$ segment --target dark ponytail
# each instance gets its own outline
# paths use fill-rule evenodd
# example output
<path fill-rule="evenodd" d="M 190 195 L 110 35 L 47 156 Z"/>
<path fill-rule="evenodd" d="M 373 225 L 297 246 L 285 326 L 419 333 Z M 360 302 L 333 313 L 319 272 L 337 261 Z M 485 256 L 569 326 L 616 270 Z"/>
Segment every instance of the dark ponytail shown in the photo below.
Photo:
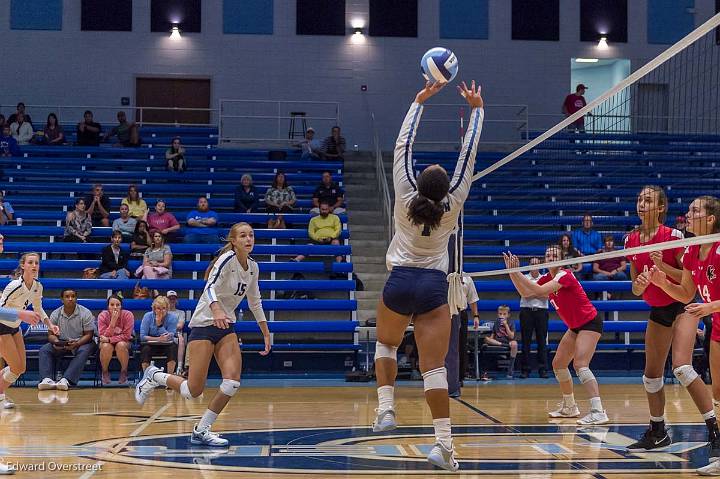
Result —
<path fill-rule="evenodd" d="M 428 227 L 432 230 L 439 226 L 445 211 L 445 208 L 442 202 L 448 194 L 450 183 L 448 176 L 443 168 L 436 165 L 427 168 L 419 175 L 417 183 L 418 189 L 418 193 L 411 201 L 408 208 L 408 220 L 414 225 L 424 225 Z"/>

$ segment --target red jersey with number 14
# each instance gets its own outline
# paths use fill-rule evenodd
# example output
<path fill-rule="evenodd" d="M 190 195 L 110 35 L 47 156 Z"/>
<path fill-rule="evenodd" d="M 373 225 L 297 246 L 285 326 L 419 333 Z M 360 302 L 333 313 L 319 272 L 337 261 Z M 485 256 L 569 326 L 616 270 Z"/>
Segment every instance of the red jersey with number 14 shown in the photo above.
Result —
<path fill-rule="evenodd" d="M 565 269 L 558 272 L 554 278 L 548 273 L 545 274 L 538 279 L 537 284 L 542 285 L 552 281 L 556 281 L 560 284 L 561 288 L 549 295 L 549 300 L 564 323 L 571 329 L 578 328 L 592 320 L 597 316 L 597 311 L 588 298 L 583 288 L 573 274 L 571 270 Z"/>
<path fill-rule="evenodd" d="M 720 282 L 717 275 L 720 274 L 720 242 L 714 242 L 711 247 L 706 258 L 702 261 L 699 256 L 700 250 L 700 245 L 693 245 L 688 247 L 685 252 L 682 262 L 684 268 L 691 272 L 693 281 L 704 303 L 720 300 Z M 716 312 L 712 314 L 713 320 L 713 325 L 718 325 L 718 327 L 713 327 L 711 338 L 714 341 L 720 341 L 720 313 Z"/>
<path fill-rule="evenodd" d="M 640 230 L 633 231 L 625 238 L 625 249 L 629 248 L 683 239 L 683 234 L 678 230 L 661 224 L 656 233 L 651 240 L 646 243 L 640 243 Z M 662 307 L 677 302 L 656 285 L 650 284 L 645 290 L 643 294 L 643 298 L 648 305 L 656 307 Z M 637 273 L 639 274 L 652 268 L 654 265 L 649 253 L 642 253 L 627 256 L 627 258 L 634 266 Z M 677 255 L 684 250 L 680 247 L 668 249 L 662 251 L 662 259 L 664 263 L 674 268 L 681 268 L 677 261 Z M 678 283 L 668 276 L 669 280 L 676 284 Z"/>

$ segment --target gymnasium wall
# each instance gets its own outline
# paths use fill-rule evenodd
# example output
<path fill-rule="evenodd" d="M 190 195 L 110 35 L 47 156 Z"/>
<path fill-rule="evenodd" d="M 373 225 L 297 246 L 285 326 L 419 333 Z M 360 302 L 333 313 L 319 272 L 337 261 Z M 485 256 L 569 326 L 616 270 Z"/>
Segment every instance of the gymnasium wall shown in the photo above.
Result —
<path fill-rule="evenodd" d="M 135 76 L 211 77 L 214 107 L 221 98 L 327 100 L 341 102 L 343 129 L 350 145 L 358 144 L 361 149 L 370 149 L 369 113 L 375 112 L 383 145 L 391 145 L 407 106 L 422 83 L 418 63 L 423 51 L 438 44 L 453 49 L 460 59 L 460 79 L 478 79 L 482 84 L 486 104 L 528 104 L 531 113 L 559 113 L 562 100 L 570 90 L 570 57 L 630 58 L 633 70 L 668 46 L 648 43 L 648 0 L 628 1 L 628 43 L 610 44 L 610 49 L 599 53 L 592 42 L 580 42 L 578 0 L 560 0 L 560 41 L 511 41 L 511 1 L 488 0 L 487 40 L 440 39 L 439 0 L 418 0 L 418 38 L 365 37 L 365 43 L 353 44 L 349 21 L 355 17 L 365 18 L 367 31 L 368 0 L 348 0 L 346 4 L 347 36 L 296 36 L 295 1 L 274 0 L 273 34 L 223 34 L 222 0 L 202 1 L 201 33 L 186 33 L 180 42 L 173 42 L 166 33 L 150 33 L 150 0 L 133 1 L 132 32 L 93 32 L 80 30 L 80 0 L 63 0 L 61 30 L 11 30 L 10 2 L 0 2 L 0 34 L 3 39 L 3 66 L 0 70 L 0 111 L 9 115 L 18 99 L 33 104 L 120 105 L 120 97 L 129 97 L 134 104 Z M 419 139 L 456 139 L 457 126 L 452 123 L 419 130 Z M 695 25 L 700 24 L 713 14 L 714 0 L 695 0 Z M 459 102 L 452 87 L 441 93 L 437 102 Z M 511 117 L 511 109 L 488 110 L 487 119 Z M 508 130 L 487 123 L 488 134 L 498 137 L 509 135 Z M 438 117 L 451 118 L 456 112 L 454 108 L 436 111 Z M 531 118 L 531 128 L 547 126 L 549 116 L 543 121 Z M 464 7 L 461 0 L 456 1 L 458 10 Z M 367 92 L 361 92 L 361 85 L 367 85 Z"/>

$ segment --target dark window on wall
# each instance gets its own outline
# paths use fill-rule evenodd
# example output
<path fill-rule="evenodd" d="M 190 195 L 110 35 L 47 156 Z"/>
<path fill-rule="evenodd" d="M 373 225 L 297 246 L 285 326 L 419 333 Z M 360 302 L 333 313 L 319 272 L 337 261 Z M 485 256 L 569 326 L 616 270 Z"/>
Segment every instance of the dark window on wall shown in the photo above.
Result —
<path fill-rule="evenodd" d="M 197 33 L 201 32 L 201 0 L 152 0 L 151 5 L 151 32 L 170 32 L 174 23 L 180 24 L 181 33 Z"/>
<path fill-rule="evenodd" d="M 296 35 L 333 35 L 344 36 L 346 32 L 345 5 L 345 0 L 297 0 L 296 5 Z"/>
<path fill-rule="evenodd" d="M 512 0 L 512 40 L 559 41 L 559 0 Z"/>
<path fill-rule="evenodd" d="M 82 0 L 81 7 L 81 30 L 86 31 L 132 31 L 132 0 Z"/>
<path fill-rule="evenodd" d="M 597 42 L 601 36 L 607 37 L 608 43 L 616 42 L 627 43 L 627 0 L 581 0 L 580 17 L 580 37 L 581 41 L 586 41 Z"/>
<path fill-rule="evenodd" d="M 417 37 L 418 9 L 417 0 L 370 0 L 369 5 L 369 36 L 396 37 Z"/>
<path fill-rule="evenodd" d="M 458 8 L 457 0 L 440 0 L 439 7 L 439 24 L 440 38 L 455 39 L 488 39 L 488 0 L 464 0 L 462 8 Z"/>

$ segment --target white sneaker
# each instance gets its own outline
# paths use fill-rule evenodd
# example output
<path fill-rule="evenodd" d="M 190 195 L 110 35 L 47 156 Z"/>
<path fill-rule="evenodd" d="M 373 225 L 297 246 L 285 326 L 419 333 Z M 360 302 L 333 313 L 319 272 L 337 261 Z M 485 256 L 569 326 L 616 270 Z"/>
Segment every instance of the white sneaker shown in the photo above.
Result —
<path fill-rule="evenodd" d="M 69 381 L 65 378 L 60 378 L 62 379 L 55 384 L 57 390 L 63 391 L 67 391 L 69 388 Z"/>
<path fill-rule="evenodd" d="M 42 391 L 45 390 L 49 390 L 56 389 L 57 385 L 51 378 L 44 378 L 38 385 L 38 389 Z"/>
<path fill-rule="evenodd" d="M 209 428 L 203 431 L 199 431 L 194 426 L 190 441 L 193 445 L 202 445 L 216 447 L 227 447 L 229 443 L 228 440 L 220 437 L 219 434 L 211 432 Z"/>
<path fill-rule="evenodd" d="M 453 472 L 457 471 L 459 468 L 459 464 L 454 455 L 454 448 L 446 449 L 442 444 L 438 442 L 433 447 L 427 457 L 428 462 L 437 467 Z"/>
<path fill-rule="evenodd" d="M 14 409 L 16 406 L 14 402 L 6 395 L 0 395 L 0 405 L 2 409 L 7 410 Z"/>
<path fill-rule="evenodd" d="M 373 423 L 372 428 L 373 432 L 383 432 L 393 430 L 397 428 L 396 418 L 394 410 L 390 409 L 383 411 L 378 410 L 380 409 L 374 409 L 377 414 L 376 418 Z"/>
<path fill-rule="evenodd" d="M 706 466 L 697 469 L 696 471 L 699 475 L 704 476 L 720 476 L 720 461 L 712 462 Z"/>
<path fill-rule="evenodd" d="M 556 418 L 570 418 L 579 417 L 580 413 L 576 403 L 570 406 L 560 403 L 557 410 L 548 412 L 549 417 Z"/>
<path fill-rule="evenodd" d="M 142 406 L 144 403 L 151 394 L 153 390 L 159 386 L 152 378 L 154 373 L 163 371 L 159 368 L 158 368 L 151 364 L 145 370 L 142 378 L 138 383 L 135 389 L 135 400 Z"/>
<path fill-rule="evenodd" d="M 0 462 L 0 475 L 11 475 L 15 473 L 15 469 L 10 465 Z"/>
<path fill-rule="evenodd" d="M 591 410 L 589 414 L 576 421 L 580 425 L 599 425 L 608 423 L 609 419 L 605 411 Z"/>

